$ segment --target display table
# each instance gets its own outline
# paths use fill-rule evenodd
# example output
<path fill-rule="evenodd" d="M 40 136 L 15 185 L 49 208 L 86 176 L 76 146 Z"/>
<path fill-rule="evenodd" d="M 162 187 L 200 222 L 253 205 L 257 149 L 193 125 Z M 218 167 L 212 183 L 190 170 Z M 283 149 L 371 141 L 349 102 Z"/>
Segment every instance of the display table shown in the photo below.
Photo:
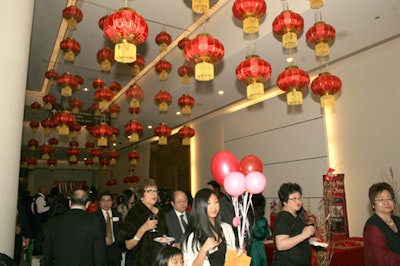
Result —
<path fill-rule="evenodd" d="M 358 266 L 364 266 L 364 258 L 363 254 L 364 246 L 363 239 L 356 237 L 347 238 L 342 240 L 333 241 L 331 244 L 333 249 L 332 260 L 331 258 L 330 266 L 341 266 L 345 265 Z M 274 252 L 274 245 L 272 240 L 265 240 L 264 243 L 265 250 L 267 258 L 268 265 L 271 266 L 273 258 Z"/>

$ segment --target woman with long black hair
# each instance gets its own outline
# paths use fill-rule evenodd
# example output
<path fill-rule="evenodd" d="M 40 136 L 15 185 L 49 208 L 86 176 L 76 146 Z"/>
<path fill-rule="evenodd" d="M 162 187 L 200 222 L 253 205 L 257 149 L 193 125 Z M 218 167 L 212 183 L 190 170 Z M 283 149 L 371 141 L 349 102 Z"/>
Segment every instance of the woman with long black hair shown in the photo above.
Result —
<path fill-rule="evenodd" d="M 219 265 L 217 266 L 224 265 L 227 250 L 230 249 L 236 250 L 235 243 L 235 237 L 232 228 L 229 224 L 221 222 L 221 218 L 219 212 L 220 208 L 218 196 L 215 192 L 207 188 L 199 190 L 194 199 L 193 205 L 187 229 L 183 238 L 182 247 L 184 258 L 184 265 L 200 266 Z"/>

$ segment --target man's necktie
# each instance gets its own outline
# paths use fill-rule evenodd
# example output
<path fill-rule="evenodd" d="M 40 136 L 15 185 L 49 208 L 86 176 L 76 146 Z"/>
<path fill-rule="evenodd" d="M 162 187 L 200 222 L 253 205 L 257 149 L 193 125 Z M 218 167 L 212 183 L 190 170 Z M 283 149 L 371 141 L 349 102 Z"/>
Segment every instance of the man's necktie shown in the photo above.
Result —
<path fill-rule="evenodd" d="M 110 239 L 110 240 L 114 240 L 113 239 L 112 231 L 111 218 L 108 211 L 106 213 L 106 237 Z"/>
<path fill-rule="evenodd" d="M 180 217 L 180 219 L 184 229 L 186 230 L 187 226 L 187 224 L 184 219 L 184 214 L 181 214 Z"/>

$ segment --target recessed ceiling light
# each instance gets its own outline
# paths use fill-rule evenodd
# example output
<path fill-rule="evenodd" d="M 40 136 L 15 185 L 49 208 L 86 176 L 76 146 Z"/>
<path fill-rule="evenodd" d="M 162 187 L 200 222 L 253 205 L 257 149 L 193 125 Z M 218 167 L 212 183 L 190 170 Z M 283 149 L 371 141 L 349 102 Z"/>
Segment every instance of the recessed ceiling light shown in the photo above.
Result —
<path fill-rule="evenodd" d="M 223 90 L 219 90 L 218 93 L 219 95 L 223 95 L 224 93 L 224 91 Z"/>
<path fill-rule="evenodd" d="M 148 125 L 147 127 L 148 129 L 152 129 L 153 128 L 152 125 Z"/>
<path fill-rule="evenodd" d="M 118 145 L 114 142 L 113 145 L 114 147 Z"/>
<path fill-rule="evenodd" d="M 177 111 L 176 114 L 177 115 L 179 116 L 180 114 L 181 116 L 181 112 L 179 111 Z"/>
<path fill-rule="evenodd" d="M 85 92 L 89 91 L 90 90 L 86 87 L 85 86 L 82 90 Z"/>
<path fill-rule="evenodd" d="M 286 59 L 287 63 L 291 63 L 295 60 L 294 59 L 293 57 L 289 57 Z"/>

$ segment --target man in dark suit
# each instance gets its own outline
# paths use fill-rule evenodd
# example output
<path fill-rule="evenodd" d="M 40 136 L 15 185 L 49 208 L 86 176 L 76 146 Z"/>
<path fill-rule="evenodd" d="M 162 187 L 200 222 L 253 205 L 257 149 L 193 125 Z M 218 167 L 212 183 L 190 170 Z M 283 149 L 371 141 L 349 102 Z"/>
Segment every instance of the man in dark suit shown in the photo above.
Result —
<path fill-rule="evenodd" d="M 105 237 L 106 244 L 106 248 L 107 266 L 121 266 L 122 252 L 118 247 L 115 241 L 122 225 L 122 215 L 116 211 L 112 210 L 112 196 L 111 192 L 107 191 L 100 195 L 100 209 L 93 214 L 98 218 L 102 226 Z"/>
<path fill-rule="evenodd" d="M 188 200 L 187 196 L 185 192 L 180 190 L 176 190 L 172 195 L 172 199 L 171 203 L 174 208 L 165 214 L 167 226 L 168 228 L 169 236 L 175 238 L 175 242 L 174 246 L 180 248 L 180 244 L 183 235 L 187 226 L 189 213 L 186 211 L 188 206 Z"/>
<path fill-rule="evenodd" d="M 79 188 L 73 192 L 69 201 L 70 206 L 70 210 L 63 214 L 55 217 L 51 219 L 46 237 L 44 246 L 43 263 L 42 265 L 47 266 L 53 265 L 62 266 L 85 266 L 89 265 L 106 266 L 106 250 L 105 235 L 98 219 L 93 215 L 89 214 L 85 211 L 89 205 L 89 198 L 87 192 Z"/>

